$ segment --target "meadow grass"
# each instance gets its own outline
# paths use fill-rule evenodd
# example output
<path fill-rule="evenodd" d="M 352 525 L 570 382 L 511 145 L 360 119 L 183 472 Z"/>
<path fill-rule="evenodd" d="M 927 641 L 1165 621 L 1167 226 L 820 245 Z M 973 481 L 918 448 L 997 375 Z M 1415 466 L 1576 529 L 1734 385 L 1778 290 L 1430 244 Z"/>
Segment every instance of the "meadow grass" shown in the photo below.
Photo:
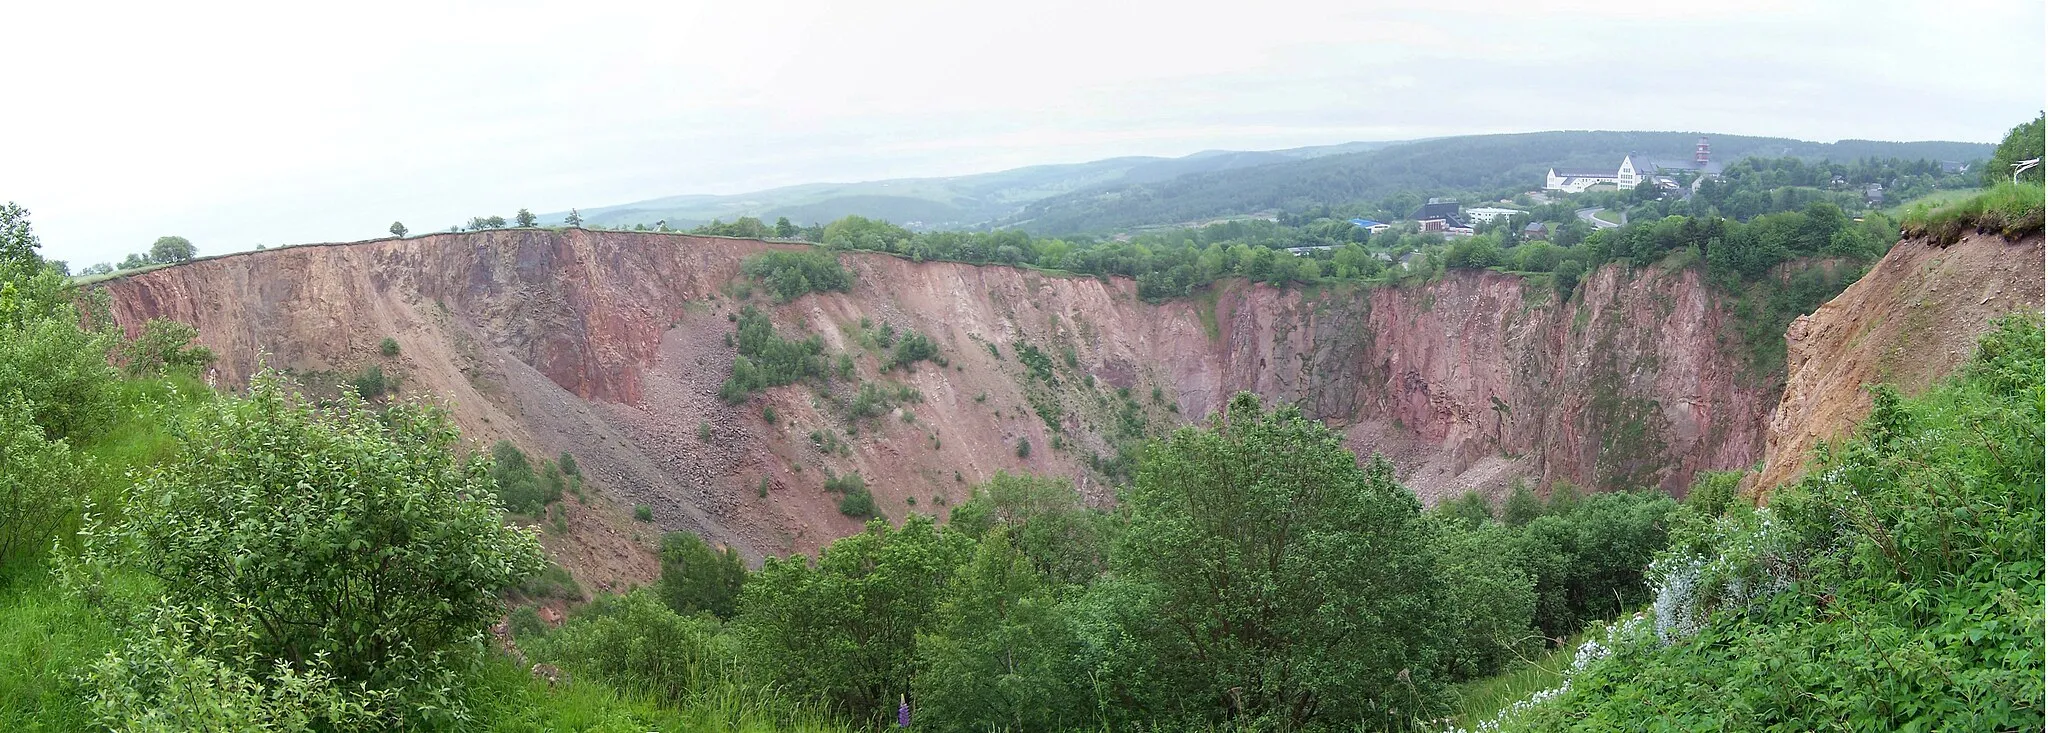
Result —
<path fill-rule="evenodd" d="M 1995 233 L 2014 239 L 2043 231 L 2044 187 L 2035 183 L 2002 183 L 1968 198 L 1942 204 L 1923 204 L 1908 211 L 1903 222 L 1905 236 L 1925 236 L 1944 246 L 1955 243 L 1972 232 Z"/>
<path fill-rule="evenodd" d="M 1454 689 L 1458 703 L 1452 719 L 1458 728 L 1471 728 L 1494 717 L 1509 706 L 1537 692 L 1557 687 L 1562 683 L 1564 671 L 1571 663 L 1578 648 L 1585 640 L 1588 632 L 1583 631 L 1567 640 L 1565 644 L 1530 658 L 1513 663 L 1503 672 L 1494 676 L 1471 680 L 1456 685 Z"/>

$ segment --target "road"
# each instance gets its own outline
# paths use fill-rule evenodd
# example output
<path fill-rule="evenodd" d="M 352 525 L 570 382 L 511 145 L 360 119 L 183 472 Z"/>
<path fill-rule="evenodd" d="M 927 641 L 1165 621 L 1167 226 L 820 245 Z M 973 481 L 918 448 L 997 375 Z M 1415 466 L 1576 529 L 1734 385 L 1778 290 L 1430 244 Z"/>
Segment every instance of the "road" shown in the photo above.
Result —
<path fill-rule="evenodd" d="M 1595 214 L 1600 211 L 1600 207 L 1590 207 L 1576 210 L 1578 218 L 1585 221 L 1596 230 L 1614 228 L 1621 225 L 1597 218 Z M 1622 221 L 1626 221 L 1624 213 Z"/>

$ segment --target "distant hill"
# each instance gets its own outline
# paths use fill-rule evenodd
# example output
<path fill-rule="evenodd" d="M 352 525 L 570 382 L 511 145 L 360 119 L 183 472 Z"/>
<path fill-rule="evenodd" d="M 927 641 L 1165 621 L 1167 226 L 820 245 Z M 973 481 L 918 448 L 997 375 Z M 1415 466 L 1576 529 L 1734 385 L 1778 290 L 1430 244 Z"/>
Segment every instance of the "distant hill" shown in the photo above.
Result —
<path fill-rule="evenodd" d="M 1447 193 L 1506 188 L 1539 188 L 1547 168 L 1613 166 L 1627 153 L 1638 152 L 1657 158 L 1689 159 L 1701 133 L 1571 131 L 1454 137 L 1395 144 L 1363 151 L 1271 162 L 1254 166 L 1192 172 L 1161 180 L 1103 184 L 1041 199 L 999 223 L 1045 234 L 1115 230 L 1141 226 L 1185 222 L 1258 211 L 1377 200 L 1399 193 Z M 1707 134 L 1716 160 L 1731 161 L 1752 156 L 1845 160 L 1872 157 L 1969 161 L 1987 158 L 1994 148 L 1989 144 L 1946 142 L 1890 142 L 1850 140 L 1827 144 L 1789 139 Z"/>
<path fill-rule="evenodd" d="M 665 221 L 673 228 L 688 227 L 718 219 L 729 221 L 747 215 L 771 221 L 783 215 L 800 224 L 820 223 L 854 214 L 928 228 L 957 228 L 981 225 L 1012 216 L 1029 203 L 1078 190 L 1159 182 L 1190 174 L 1221 172 L 1377 149 L 1393 142 L 1355 142 L 1340 144 L 1271 151 L 1205 151 L 1178 158 L 1130 156 L 1072 164 L 1043 165 L 955 177 L 898 179 L 853 183 L 814 183 L 733 195 L 683 195 L 581 210 L 585 223 L 594 226 L 627 226 Z M 557 222 L 566 211 L 542 214 L 542 221 Z"/>
<path fill-rule="evenodd" d="M 1117 230 L 1272 210 L 1376 200 L 1398 193 L 1434 194 L 1490 189 L 1539 187 L 1547 167 L 1614 166 L 1624 154 L 1639 152 L 1658 158 L 1689 158 L 1700 133 L 1574 131 L 1453 137 L 1403 142 L 1358 142 L 1270 151 L 1204 151 L 1177 158 L 1130 156 L 1070 164 L 1043 165 L 956 177 L 895 179 L 852 183 L 813 183 L 732 195 L 682 195 L 580 210 L 587 225 L 628 226 L 666 221 L 672 229 L 752 215 L 770 221 L 784 216 L 799 224 L 821 223 L 855 214 L 924 229 L 1014 226 L 1045 234 Z M 1708 134 L 1716 160 L 1729 161 L 1754 155 L 1846 160 L 1875 156 L 1966 161 L 1988 158 L 1994 146 L 1979 143 L 1844 141 L 1834 143 Z M 558 222 L 564 211 L 541 215 L 544 222 Z"/>

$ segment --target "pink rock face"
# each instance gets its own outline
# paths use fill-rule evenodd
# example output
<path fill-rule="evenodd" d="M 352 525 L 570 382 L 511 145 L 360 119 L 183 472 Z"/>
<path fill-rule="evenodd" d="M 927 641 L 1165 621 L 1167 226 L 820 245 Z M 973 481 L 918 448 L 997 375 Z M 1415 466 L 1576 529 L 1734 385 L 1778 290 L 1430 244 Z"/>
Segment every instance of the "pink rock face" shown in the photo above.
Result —
<path fill-rule="evenodd" d="M 734 357 L 726 345 L 740 264 L 750 254 L 793 245 L 651 233 L 511 230 L 288 248 L 215 258 L 110 281 L 115 319 L 132 333 L 153 316 L 190 322 L 219 357 L 217 377 L 240 384 L 262 364 L 344 372 L 378 362 L 402 377 L 405 392 L 444 399 L 473 439 L 511 439 L 544 454 L 570 449 L 619 499 L 654 506 L 662 527 L 696 529 L 758 555 L 808 549 L 861 526 L 836 512 L 815 466 L 862 473 L 892 518 L 965 496 L 966 487 L 1000 469 L 1068 475 L 1094 501 L 1112 496 L 1084 467 L 1102 429 L 1080 406 L 1062 419 L 1068 450 L 1046 450 L 1054 436 L 1028 409 L 1016 347 L 1074 350 L 1073 373 L 1139 397 L 1158 388 L 1182 421 L 1199 418 L 1242 389 L 1294 404 L 1344 430 L 1354 451 L 1387 453 L 1426 501 L 1474 489 L 1495 493 L 1516 477 L 1606 489 L 1648 486 L 1681 491 L 1697 470 L 1747 467 L 1760 456 L 1766 415 L 1780 394 L 1777 379 L 1745 379 L 1737 348 L 1723 344 L 1723 311 L 1697 274 L 1603 268 L 1589 275 L 1573 301 L 1560 305 L 1547 284 L 1493 272 L 1454 272 L 1429 285 L 1373 289 L 1351 286 L 1282 289 L 1231 281 L 1205 296 L 1156 305 L 1142 303 L 1129 280 L 1054 276 L 1015 268 L 907 260 L 868 252 L 841 255 L 858 280 L 853 292 L 814 294 L 780 306 L 755 298 L 786 334 L 819 333 L 830 351 L 862 353 L 851 332 L 863 317 L 934 337 L 953 367 L 880 375 L 864 355 L 861 378 L 903 382 L 921 392 L 910 421 L 886 420 L 857 439 L 850 456 L 819 454 L 806 432 L 835 424 L 827 406 L 802 386 L 780 387 L 734 407 L 715 397 Z M 376 346 L 387 335 L 401 342 L 402 355 L 386 360 Z M 700 423 L 719 431 L 712 445 L 696 438 Z M 1039 449 L 1020 459 L 1010 450 L 1021 439 Z M 764 405 L 785 416 L 774 425 L 761 418 Z"/>
<path fill-rule="evenodd" d="M 1865 385 L 1877 383 L 1893 384 L 1909 395 L 1920 393 L 1967 361 L 1994 318 L 2018 311 L 2040 313 L 2043 306 L 2043 239 L 2037 234 L 2013 242 L 1996 235 L 1977 234 L 1944 248 L 1923 240 L 1902 240 L 1859 281 L 1810 315 L 1799 318 L 1788 330 L 1787 384 L 1770 419 L 1761 471 L 1750 480 L 1758 501 L 1766 500 L 1773 489 L 1797 480 L 1804 473 L 1811 450 L 1820 442 L 1841 439 L 1870 412 L 1871 396 Z"/>

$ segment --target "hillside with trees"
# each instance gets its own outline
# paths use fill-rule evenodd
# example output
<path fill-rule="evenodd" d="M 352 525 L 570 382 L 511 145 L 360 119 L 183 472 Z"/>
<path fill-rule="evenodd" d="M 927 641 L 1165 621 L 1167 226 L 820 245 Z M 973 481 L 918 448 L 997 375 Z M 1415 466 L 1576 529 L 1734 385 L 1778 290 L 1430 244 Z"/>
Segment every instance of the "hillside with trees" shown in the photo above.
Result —
<path fill-rule="evenodd" d="M 1403 214 L 1429 196 L 1475 195 L 1485 201 L 1539 188 L 1549 168 L 1613 167 L 1628 153 L 1689 160 L 1699 133 L 1659 132 L 1543 132 L 1505 135 L 1464 136 L 1398 144 L 1378 150 L 1275 164 L 1222 173 L 1194 173 L 1158 183 L 1093 188 L 1039 200 L 1003 222 L 1043 234 L 1112 231 L 1262 212 L 1381 201 L 1402 195 L 1410 202 L 1384 205 Z M 1947 142 L 1904 143 L 1846 140 L 1833 143 L 1709 134 L 1717 160 L 1758 157 L 1847 162 L 1870 158 L 1969 162 L 1991 154 L 1991 145 Z"/>

